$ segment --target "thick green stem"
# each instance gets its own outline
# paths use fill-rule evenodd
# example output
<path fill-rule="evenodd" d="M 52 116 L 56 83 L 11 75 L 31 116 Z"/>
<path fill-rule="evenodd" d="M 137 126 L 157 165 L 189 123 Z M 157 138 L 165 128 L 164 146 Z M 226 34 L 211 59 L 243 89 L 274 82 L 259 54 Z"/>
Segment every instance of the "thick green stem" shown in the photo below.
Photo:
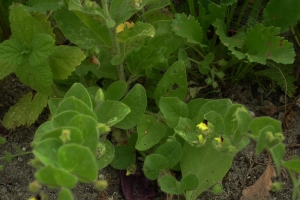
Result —
<path fill-rule="evenodd" d="M 196 16 L 195 12 L 194 1 L 195 0 L 188 0 L 188 2 L 190 13 L 192 16 Z"/>
<path fill-rule="evenodd" d="M 113 44 L 116 55 L 120 55 L 121 53 L 120 44 L 119 44 L 116 32 L 116 27 L 112 27 L 114 28 L 110 28 L 111 39 L 112 39 Z M 112 21 L 114 20 L 110 17 L 109 12 L 108 5 L 108 1 L 106 0 L 102 0 L 102 6 L 104 14 L 105 17 L 107 21 Z M 123 66 L 123 62 L 121 62 L 117 67 L 117 69 L 119 80 L 124 81 L 126 81 L 125 76 L 125 74 Z"/>

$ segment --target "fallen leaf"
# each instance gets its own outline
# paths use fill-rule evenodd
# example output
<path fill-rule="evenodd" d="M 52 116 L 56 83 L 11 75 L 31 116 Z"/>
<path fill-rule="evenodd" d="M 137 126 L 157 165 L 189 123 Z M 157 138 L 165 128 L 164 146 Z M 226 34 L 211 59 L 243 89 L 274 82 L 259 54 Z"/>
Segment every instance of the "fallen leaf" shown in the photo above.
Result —
<path fill-rule="evenodd" d="M 274 168 L 271 164 L 270 159 L 269 161 L 265 171 L 264 172 L 256 182 L 252 185 L 244 189 L 242 193 L 243 195 L 241 198 L 241 200 L 266 200 L 271 199 L 269 195 L 269 191 L 272 184 L 272 180 L 271 179 L 272 177 L 276 177 L 276 173 Z"/>
<path fill-rule="evenodd" d="M 279 109 L 271 102 L 265 102 L 264 106 L 261 108 L 261 111 L 268 116 L 271 116 L 277 113 L 278 111 L 279 113 Z"/>

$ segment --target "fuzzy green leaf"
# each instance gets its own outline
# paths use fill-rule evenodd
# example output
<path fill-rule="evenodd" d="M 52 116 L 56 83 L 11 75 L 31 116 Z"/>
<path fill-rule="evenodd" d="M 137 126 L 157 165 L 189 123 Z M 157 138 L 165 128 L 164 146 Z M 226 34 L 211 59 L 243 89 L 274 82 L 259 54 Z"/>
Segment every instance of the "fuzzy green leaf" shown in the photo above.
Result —
<path fill-rule="evenodd" d="M 166 135 L 167 131 L 166 126 L 154 117 L 149 115 L 144 115 L 139 123 L 137 127 L 138 138 L 135 147 L 137 150 L 142 151 L 149 149 L 155 145 Z"/>
<path fill-rule="evenodd" d="M 143 171 L 145 175 L 148 179 L 153 180 L 157 179 L 159 176 L 160 171 L 167 168 L 169 164 L 167 158 L 161 155 L 157 154 L 150 154 L 152 155 L 147 156 L 144 162 Z"/>
<path fill-rule="evenodd" d="M 37 159 L 38 158 L 44 165 L 59 165 L 59 162 L 57 156 L 57 152 L 59 149 L 63 144 L 63 143 L 60 139 L 52 138 L 48 138 L 38 143 L 36 147 L 34 148 L 33 153 Z"/>
<path fill-rule="evenodd" d="M 77 176 L 81 182 L 89 182 L 97 180 L 98 170 L 96 163 L 95 158 L 91 151 L 86 147 L 81 146 L 76 144 L 66 144 L 59 149 L 58 152 L 57 156 L 60 164 L 64 169 L 70 171 L 72 174 Z"/>
<path fill-rule="evenodd" d="M 123 129 L 129 129 L 137 125 L 141 119 L 146 109 L 147 103 L 147 99 L 146 92 L 143 86 L 139 84 L 136 84 L 122 100 L 121 102 L 128 106 L 130 108 L 131 112 L 121 121 L 115 125 L 117 127 Z"/>
<path fill-rule="evenodd" d="M 13 65 L 18 65 L 26 62 L 27 55 L 30 51 L 29 49 L 24 46 L 20 40 L 14 39 L 9 39 L 11 40 L 7 40 L 0 44 L 0 61 L 4 63 L 6 63 L 7 67 L 6 68 Z"/>
<path fill-rule="evenodd" d="M 127 83 L 124 81 L 115 81 L 117 82 L 113 82 L 107 89 L 106 94 L 106 99 L 108 100 L 112 100 L 119 101 L 126 93 L 127 87 Z"/>
<path fill-rule="evenodd" d="M 87 0 L 83 1 L 79 0 L 70 0 L 69 3 L 69 10 L 79 11 L 84 13 L 93 15 L 97 15 L 105 19 L 105 17 L 103 13 L 103 11 L 99 5 L 95 2 Z"/>
<path fill-rule="evenodd" d="M 115 147 L 115 156 L 113 160 L 110 164 L 113 168 L 119 169 L 121 170 L 125 169 L 131 165 L 131 164 L 135 163 L 136 155 L 135 149 L 129 146 L 121 145 Z"/>
<path fill-rule="evenodd" d="M 109 140 L 105 140 L 104 144 L 105 146 L 105 153 L 101 155 L 100 154 L 100 158 L 97 158 L 96 162 L 97 162 L 98 169 L 102 169 L 104 168 L 111 163 L 114 158 L 115 151 L 115 147 L 113 145 Z"/>
<path fill-rule="evenodd" d="M 182 117 L 187 117 L 189 112 L 186 104 L 177 98 L 175 97 L 161 97 L 159 103 L 159 107 L 161 111 L 165 117 L 167 122 L 167 125 L 171 127 L 171 128 L 175 128 L 178 124 L 179 118 Z"/>
<path fill-rule="evenodd" d="M 130 109 L 128 106 L 121 102 L 117 101 L 112 101 L 108 100 L 101 103 L 97 110 L 95 112 L 97 116 L 98 120 L 98 122 L 106 124 L 108 126 L 112 126 L 116 124 L 122 120 L 130 113 Z"/>
<path fill-rule="evenodd" d="M 139 3 L 138 1 L 132 0 L 112 0 L 110 6 L 110 12 L 109 12 L 111 16 L 117 25 L 126 21 L 133 15 L 145 6 L 154 1 L 155 0 L 144 0 Z"/>
<path fill-rule="evenodd" d="M 7 76 L 15 71 L 16 67 L 17 66 L 9 63 L 5 63 L 0 61 L 0 80 Z"/>
<path fill-rule="evenodd" d="M 270 59 L 278 63 L 289 64 L 294 62 L 295 53 L 293 48 L 293 44 L 289 42 L 282 37 L 277 36 L 280 30 L 279 28 L 269 27 L 266 28 L 259 24 L 249 30 L 246 35 L 245 41 L 245 45 L 244 50 L 250 62 L 255 62 L 263 64 L 266 64 L 266 59 Z"/>
<path fill-rule="evenodd" d="M 41 26 L 44 31 L 45 34 L 50 35 L 55 41 L 56 36 L 53 32 L 52 26 L 50 21 L 48 21 L 47 15 L 36 12 L 32 12 L 31 15 L 39 22 Z M 61 1 L 63 0 L 59 0 Z"/>
<path fill-rule="evenodd" d="M 49 60 L 49 64 L 51 68 L 53 74 L 53 78 L 60 79 L 65 79 L 72 74 L 70 73 L 76 70 L 75 69 L 85 58 L 85 54 L 78 47 L 62 46 L 56 46 L 54 49 L 53 53 L 50 55 Z"/>
<path fill-rule="evenodd" d="M 187 93 L 187 83 L 186 70 L 183 62 L 179 61 L 177 61 L 171 66 L 157 85 L 157 87 L 155 93 L 155 100 L 158 106 L 161 97 L 176 97 L 181 100 L 184 101 Z"/>
<path fill-rule="evenodd" d="M 72 188 L 76 186 L 77 181 L 77 177 L 73 175 L 65 170 L 55 167 L 53 165 L 49 165 L 37 171 L 35 174 L 36 179 L 41 183 L 51 187 L 58 187 L 62 186 L 68 188 Z"/>
<path fill-rule="evenodd" d="M 101 24 L 98 20 L 94 19 L 93 16 L 83 13 L 79 12 L 75 13 L 71 11 L 70 12 L 67 8 L 63 8 L 55 12 L 55 19 L 61 30 L 68 39 L 83 49 L 89 49 L 96 46 L 104 46 L 108 47 L 112 46 L 112 43 L 109 30 L 105 24 Z"/>
<path fill-rule="evenodd" d="M 230 154 L 223 153 L 215 149 L 211 143 L 207 143 L 205 146 L 199 147 L 193 147 L 186 143 L 183 148 L 183 154 L 180 163 L 182 171 L 182 175 L 186 176 L 191 173 L 195 174 L 199 180 L 199 184 L 197 188 L 193 190 L 186 192 L 186 198 L 192 199 L 196 199 L 202 192 L 213 186 L 216 182 L 221 181 L 231 167 L 233 156 L 229 155 Z"/>
<path fill-rule="evenodd" d="M 39 93 L 36 94 L 32 100 L 32 95 L 33 94 L 29 93 L 28 94 L 20 99 L 14 106 L 10 107 L 9 111 L 6 113 L 3 119 L 3 124 L 7 129 L 11 129 L 17 127 L 21 125 L 26 125 L 28 126 L 35 122 L 45 106 L 47 105 L 48 97 L 49 96 Z"/>
<path fill-rule="evenodd" d="M 11 28 L 12 36 L 13 38 L 18 39 L 24 43 L 30 44 L 30 43 L 33 38 L 35 34 L 40 33 L 44 33 L 44 32 L 43 28 L 39 22 L 35 19 L 26 11 L 18 4 L 13 4 L 10 8 L 10 12 L 9 19 Z"/>
<path fill-rule="evenodd" d="M 74 83 L 72 86 L 65 95 L 64 99 L 65 98 L 70 97 L 72 96 L 79 100 L 80 100 L 84 103 L 91 109 L 92 109 L 92 102 L 89 94 L 87 90 L 82 84 L 78 83 Z"/>
<path fill-rule="evenodd" d="M 28 3 L 28 5 L 32 7 L 29 7 L 28 9 L 39 12 L 45 14 L 50 10 L 56 10 L 60 8 L 64 5 L 64 0 L 29 0 Z"/>
<path fill-rule="evenodd" d="M 217 30 L 216 29 L 216 34 L 220 36 L 219 37 L 221 41 L 232 53 L 234 55 L 239 59 L 241 59 L 245 58 L 245 54 L 237 50 L 236 48 L 242 48 L 244 44 L 245 35 L 244 33 L 238 34 L 233 37 L 227 37 L 227 29 L 225 24 L 222 20 L 218 19 L 216 19 L 216 20 L 213 24 L 213 25 Z"/>
<path fill-rule="evenodd" d="M 172 26 L 171 24 L 172 29 L 175 33 L 177 35 L 187 39 L 188 42 L 195 44 L 199 44 L 202 46 L 203 46 L 202 42 L 203 38 L 203 34 L 202 29 L 199 23 L 200 22 L 197 22 L 193 16 L 191 16 L 187 17 L 186 14 L 181 14 L 177 13 L 176 15 L 175 13 L 175 19 L 172 20 Z"/>
<path fill-rule="evenodd" d="M 167 62 L 170 55 L 175 52 L 177 48 L 184 45 L 182 38 L 175 35 L 171 30 L 171 21 L 165 20 L 160 20 L 152 24 L 155 29 L 155 36 L 147 41 L 147 45 L 145 45 L 138 49 L 132 50 L 126 58 L 126 64 L 129 70 L 133 73 L 138 74 L 139 77 L 145 74 L 145 70 L 150 67 L 155 67 L 161 70 L 166 70 L 169 66 Z"/>
<path fill-rule="evenodd" d="M 52 75 L 51 70 L 47 62 L 45 62 L 38 65 L 31 66 L 28 62 L 28 64 L 19 65 L 16 70 L 16 72 L 15 72 L 17 76 L 22 82 L 31 87 L 37 91 L 44 94 L 51 94 L 51 89 L 50 85 L 52 84 Z"/>
<path fill-rule="evenodd" d="M 112 61 L 111 61 L 113 65 L 116 65 L 122 62 L 124 59 L 133 49 L 143 45 L 143 40 L 148 37 L 154 37 L 155 33 L 155 29 L 154 28 L 151 24 L 138 22 L 131 28 L 125 28 L 123 32 L 118 33 L 118 39 L 121 44 L 121 54 L 114 57 L 113 57 Z"/>
<path fill-rule="evenodd" d="M 27 55 L 30 57 L 28 57 L 30 65 L 38 65 L 45 61 L 49 56 L 52 52 L 54 48 L 54 41 L 52 37 L 46 34 L 35 34 L 31 41 L 30 46 L 30 53 Z"/>
<path fill-rule="evenodd" d="M 296 25 L 297 21 L 299 21 L 300 19 L 300 11 L 299 13 L 300 7 L 300 1 L 298 0 L 291 0 L 287 1 L 277 0 L 270 0 L 272 1 L 268 1 L 268 3 L 263 13 L 263 22 L 264 26 L 269 26 L 280 27 L 281 29 L 280 28 L 281 33 L 285 32 L 289 30 L 289 27 Z"/>
<path fill-rule="evenodd" d="M 74 200 L 73 194 L 72 194 L 71 190 L 65 188 L 61 188 L 60 192 L 59 193 L 58 200 Z"/>
<path fill-rule="evenodd" d="M 180 143 L 176 141 L 171 141 L 173 142 L 168 142 L 161 145 L 156 149 L 155 154 L 159 154 L 165 156 L 168 160 L 169 164 L 168 167 L 170 169 L 176 165 L 179 161 L 181 158 L 182 152 L 182 148 Z"/>

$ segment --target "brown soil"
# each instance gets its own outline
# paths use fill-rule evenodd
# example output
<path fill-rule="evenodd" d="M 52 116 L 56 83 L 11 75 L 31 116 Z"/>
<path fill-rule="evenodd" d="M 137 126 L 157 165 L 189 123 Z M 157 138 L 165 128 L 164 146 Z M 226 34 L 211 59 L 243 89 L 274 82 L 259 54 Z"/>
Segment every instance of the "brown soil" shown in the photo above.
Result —
<path fill-rule="evenodd" d="M 262 174 L 265 171 L 268 160 L 268 156 L 265 152 L 260 155 L 255 155 L 255 143 L 251 143 L 241 152 L 235 158 L 231 168 L 222 182 L 225 191 L 220 195 L 215 195 L 210 192 L 203 193 L 198 199 L 201 200 L 218 200 L 222 199 L 235 200 L 242 198 L 242 191 L 247 187 L 252 185 Z M 4 170 L 0 172 L 0 200 L 25 200 L 35 195 L 28 191 L 28 184 L 34 180 L 34 169 L 28 163 L 33 157 L 30 153 L 29 155 L 17 157 L 10 162 L 4 160 L 0 160 L 0 164 L 4 166 Z M 247 84 L 241 84 L 223 92 L 216 93 L 211 98 L 231 98 L 233 102 L 238 102 L 243 104 L 257 116 L 264 115 L 261 111 L 262 104 L 272 103 L 277 107 L 283 106 L 285 101 L 282 101 L 283 93 L 279 91 L 268 96 L 266 92 L 262 94 L 260 89 L 258 90 L 256 85 L 248 82 Z M 125 199 L 122 193 L 120 183 L 120 172 L 110 167 L 99 172 L 100 176 L 105 178 L 109 182 L 109 186 L 105 191 L 101 192 L 96 191 L 92 185 L 84 184 L 78 185 L 73 191 L 76 200 L 98 200 L 105 199 L 109 200 Z M 48 117 L 44 112 L 36 123 L 29 127 L 19 127 L 12 131 L 8 131 L 0 127 L 0 136 L 6 137 L 8 142 L 4 145 L 0 145 L 0 156 L 4 156 L 4 151 L 8 151 L 12 153 L 16 153 L 11 144 L 15 144 L 25 151 L 31 151 L 30 143 L 33 139 L 34 133 L 38 126 L 48 119 Z M 0 119 L 3 119 L 4 114 L 8 111 L 9 107 L 15 104 L 19 98 L 31 90 L 20 82 L 11 74 L 6 82 L 0 97 Z M 292 156 L 299 155 L 299 148 L 298 144 L 300 139 L 299 133 L 300 127 L 300 119 L 299 108 L 293 106 L 288 116 L 291 120 L 286 123 L 290 125 L 289 130 L 284 132 L 286 138 L 285 143 L 287 147 L 285 156 L 286 160 Z M 281 180 L 283 183 L 283 191 L 274 193 L 271 192 L 267 199 L 271 199 L 284 200 L 291 199 L 292 189 L 292 184 L 285 170 L 281 170 L 281 175 L 273 180 Z M 44 188 L 42 190 L 48 194 L 50 200 L 55 200 L 57 197 L 57 191 Z M 168 197 L 159 191 L 158 197 L 153 199 L 175 199 L 184 199 L 179 196 Z M 279 110 L 279 112 L 272 113 L 272 117 L 278 118 L 284 110 Z M 288 98 L 286 102 L 291 103 L 294 99 Z M 265 100 L 262 103 L 261 99 Z"/>

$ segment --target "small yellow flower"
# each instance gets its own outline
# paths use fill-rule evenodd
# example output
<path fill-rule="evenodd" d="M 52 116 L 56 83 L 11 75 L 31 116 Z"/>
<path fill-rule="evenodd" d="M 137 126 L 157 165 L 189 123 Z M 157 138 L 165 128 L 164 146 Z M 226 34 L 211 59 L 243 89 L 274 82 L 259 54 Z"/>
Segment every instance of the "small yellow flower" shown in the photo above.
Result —
<path fill-rule="evenodd" d="M 139 7 L 142 2 L 142 0 L 135 0 L 135 6 L 138 7 Z"/>
<path fill-rule="evenodd" d="M 125 25 L 126 24 L 121 23 L 123 24 L 119 24 L 116 28 L 116 33 L 118 33 L 124 31 Z"/>
<path fill-rule="evenodd" d="M 124 25 L 126 25 L 128 29 L 133 28 L 134 27 L 134 23 L 132 22 L 124 22 Z"/>
<path fill-rule="evenodd" d="M 121 24 L 119 24 L 116 28 L 116 33 L 120 33 L 120 32 L 124 31 L 125 27 L 125 26 L 129 29 L 133 27 L 134 27 L 134 23 L 132 22 L 125 22 Z"/>
<path fill-rule="evenodd" d="M 64 129 L 63 128 L 62 133 L 60 137 L 61 140 L 65 143 L 70 140 L 71 140 L 70 135 L 71 135 L 71 131 L 68 129 Z"/>
<path fill-rule="evenodd" d="M 204 138 L 202 134 L 201 133 L 198 137 L 199 143 L 203 145 L 206 143 L 206 139 Z"/>
<path fill-rule="evenodd" d="M 205 123 L 201 122 L 201 123 L 197 125 L 197 129 L 198 128 L 203 131 L 208 130 L 208 127 Z"/>
<path fill-rule="evenodd" d="M 224 140 L 220 137 L 215 137 L 217 138 L 214 138 L 220 145 L 223 141 Z"/>

